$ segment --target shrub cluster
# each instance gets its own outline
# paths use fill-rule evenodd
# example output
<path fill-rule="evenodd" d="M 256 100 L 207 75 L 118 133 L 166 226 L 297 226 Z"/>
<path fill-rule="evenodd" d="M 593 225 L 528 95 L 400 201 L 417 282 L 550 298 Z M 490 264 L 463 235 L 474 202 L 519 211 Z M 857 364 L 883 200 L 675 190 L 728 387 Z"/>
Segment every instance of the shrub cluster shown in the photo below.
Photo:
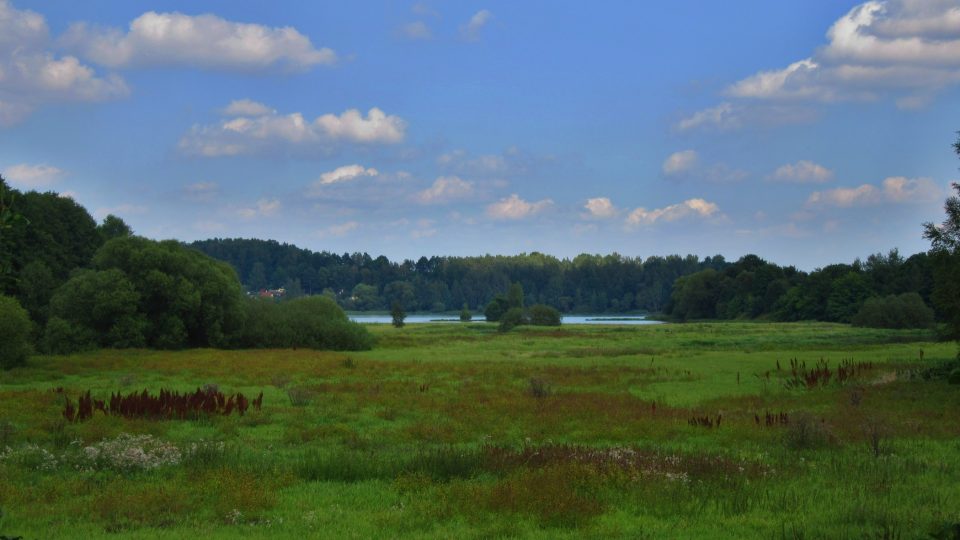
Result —
<path fill-rule="evenodd" d="M 14 298 L 0 295 L 0 368 L 7 369 L 23 364 L 31 351 L 31 335 L 32 325 L 27 313 Z"/>
<path fill-rule="evenodd" d="M 284 348 L 299 347 L 319 349 L 350 350 L 369 350 L 373 345 L 373 338 L 362 325 L 351 321 L 334 301 L 322 296 L 311 296 L 278 303 L 271 300 L 251 299 L 245 303 L 245 322 L 235 344 L 242 348 Z"/>
<path fill-rule="evenodd" d="M 852 319 L 853 326 L 899 329 L 904 328 L 930 328 L 934 322 L 934 312 L 924 302 L 920 295 L 916 293 L 906 293 L 899 295 L 891 295 L 883 297 L 874 297 L 867 299 L 862 307 Z"/>

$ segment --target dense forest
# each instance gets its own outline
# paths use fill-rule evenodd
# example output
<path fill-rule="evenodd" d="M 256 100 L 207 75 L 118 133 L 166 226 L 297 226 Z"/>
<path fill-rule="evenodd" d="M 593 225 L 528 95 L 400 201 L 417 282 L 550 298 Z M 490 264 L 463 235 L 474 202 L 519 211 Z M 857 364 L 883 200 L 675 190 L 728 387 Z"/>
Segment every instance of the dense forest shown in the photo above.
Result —
<path fill-rule="evenodd" d="M 639 258 L 626 257 L 615 253 L 610 255 L 580 255 L 571 260 L 535 253 L 512 256 L 443 257 L 435 256 L 397 262 L 363 253 L 337 255 L 329 252 L 315 252 L 270 240 L 242 239 L 214 239 L 191 243 L 191 247 L 233 265 L 248 291 L 284 288 L 289 296 L 323 294 L 333 297 L 348 310 L 382 310 L 398 301 L 407 311 L 436 311 L 459 310 L 463 304 L 480 311 L 498 294 L 503 294 L 513 282 L 522 284 L 525 305 L 549 304 L 565 312 L 619 312 L 638 311 L 661 312 L 669 302 L 674 281 L 679 277 L 707 269 L 722 270 L 730 265 L 721 255 L 700 259 L 695 255 Z"/>

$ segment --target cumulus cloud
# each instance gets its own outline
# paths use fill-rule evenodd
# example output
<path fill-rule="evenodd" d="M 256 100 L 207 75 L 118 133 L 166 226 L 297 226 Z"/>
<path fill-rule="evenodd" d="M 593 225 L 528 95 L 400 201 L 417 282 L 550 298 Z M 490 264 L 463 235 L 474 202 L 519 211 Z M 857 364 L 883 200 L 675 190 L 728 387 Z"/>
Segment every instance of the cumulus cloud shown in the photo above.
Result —
<path fill-rule="evenodd" d="M 798 183 L 822 183 L 830 181 L 833 177 L 832 171 L 823 166 L 807 160 L 801 160 L 794 164 L 786 164 L 776 169 L 769 177 L 772 181 Z"/>
<path fill-rule="evenodd" d="M 914 0 L 890 0 L 886 1 L 869 1 L 856 6 L 833 24 L 827 32 L 828 43 L 808 58 L 797 61 L 784 68 L 759 72 L 730 86 L 726 92 L 733 97 L 767 100 L 808 100 L 825 102 L 854 99 L 873 99 L 889 93 L 904 100 L 904 104 L 916 106 L 931 92 L 960 83 L 960 9 L 955 2 L 921 2 Z"/>
<path fill-rule="evenodd" d="M 885 203 L 898 204 L 937 201 L 941 195 L 941 190 L 931 179 L 925 178 L 888 177 L 878 186 L 866 184 L 851 188 L 837 188 L 832 190 L 812 192 L 807 201 L 807 205 L 813 207 L 831 206 L 845 208 L 857 206 L 867 206 Z"/>
<path fill-rule="evenodd" d="M 652 225 L 661 221 L 670 222 L 690 217 L 707 218 L 714 216 L 719 212 L 719 208 L 716 204 L 701 198 L 687 199 L 681 203 L 670 205 L 663 208 L 648 210 L 642 207 L 634 209 L 626 218 L 626 223 L 631 226 Z"/>
<path fill-rule="evenodd" d="M 243 219 L 252 219 L 258 217 L 267 217 L 276 215 L 282 206 L 279 200 L 274 199 L 260 198 L 254 207 L 242 208 L 237 212 Z"/>
<path fill-rule="evenodd" d="M 552 199 L 545 199 L 534 202 L 529 202 L 522 199 L 516 194 L 512 194 L 509 196 L 489 205 L 486 210 L 487 215 L 493 219 L 508 220 L 516 220 L 532 216 L 539 213 L 553 205 Z"/>
<path fill-rule="evenodd" d="M 357 164 L 352 165 L 342 166 L 334 170 L 321 174 L 320 178 L 317 183 L 321 185 L 327 185 L 336 183 L 347 182 L 363 177 L 374 177 L 379 175 L 379 170 L 372 168 L 366 168 Z"/>
<path fill-rule="evenodd" d="M 696 151 L 692 150 L 684 150 L 672 154 L 663 162 L 662 169 L 664 175 L 671 176 L 680 174 L 688 171 L 695 167 L 699 161 L 699 157 Z"/>
<path fill-rule="evenodd" d="M 614 217 L 618 212 L 617 208 L 612 203 L 610 199 L 605 197 L 600 197 L 596 198 L 591 198 L 586 201 L 584 207 L 587 211 L 583 216 L 590 218 L 606 219 Z"/>
<path fill-rule="evenodd" d="M 416 21 L 405 24 L 400 29 L 401 35 L 411 40 L 428 40 L 432 38 L 432 33 L 428 25 L 422 21 Z"/>
<path fill-rule="evenodd" d="M 96 102 L 122 98 L 130 93 L 124 81 L 117 75 L 98 76 L 93 69 L 83 64 L 73 56 L 58 56 L 49 50 L 50 45 L 49 30 L 43 16 L 32 11 L 15 9 L 8 0 L 0 0 L 0 126 L 9 126 L 23 120 L 39 107 L 50 103 L 73 102 Z"/>
<path fill-rule="evenodd" d="M 480 32 L 492 18 L 493 14 L 488 9 L 482 9 L 474 14 L 467 23 L 460 27 L 460 34 L 463 39 L 469 41 L 476 41 L 480 39 Z"/>
<path fill-rule="evenodd" d="M 332 237 L 342 237 L 355 230 L 361 225 L 355 221 L 349 221 L 344 223 L 332 225 L 317 232 L 317 236 L 321 238 Z"/>
<path fill-rule="evenodd" d="M 715 107 L 709 108 L 696 112 L 690 116 L 682 119 L 673 127 L 679 131 L 686 131 L 698 128 L 714 128 L 722 130 L 734 129 L 740 127 L 741 123 L 740 115 L 733 105 L 727 101 Z"/>
<path fill-rule="evenodd" d="M 262 116 L 272 114 L 274 110 L 261 103 L 248 99 L 233 100 L 229 105 L 222 110 L 223 115 L 232 117 L 243 116 Z"/>
<path fill-rule="evenodd" d="M 64 172 L 59 168 L 48 165 L 41 164 L 35 165 L 22 163 L 8 167 L 3 170 L 3 177 L 16 187 L 29 190 L 37 190 L 49 187 L 56 183 L 63 176 Z"/>
<path fill-rule="evenodd" d="M 160 13 L 149 11 L 134 19 L 126 32 L 113 28 L 100 28 L 81 23 L 72 24 L 60 41 L 63 46 L 98 64 L 118 68 L 152 66 L 186 66 L 199 68 L 255 71 L 269 69 L 304 71 L 318 65 L 331 65 L 337 62 L 337 54 L 329 48 L 315 48 L 310 39 L 291 27 L 274 27 L 229 21 L 211 14 L 193 16 L 180 13 Z"/>
<path fill-rule="evenodd" d="M 181 152 L 190 155 L 209 157 L 255 154 L 278 150 L 309 152 L 329 152 L 337 143 L 376 144 L 393 144 L 401 142 L 405 137 L 406 122 L 398 116 L 388 115 L 378 108 L 371 108 L 365 116 L 354 108 L 339 114 L 325 114 L 310 121 L 300 112 L 282 115 L 262 104 L 242 100 L 233 103 L 224 110 L 228 117 L 216 124 L 193 126 L 190 131 L 181 138 L 179 145 Z"/>
<path fill-rule="evenodd" d="M 474 187 L 471 182 L 463 180 L 457 176 L 442 176 L 437 178 L 431 186 L 425 190 L 420 192 L 416 196 L 416 200 L 423 204 L 436 204 L 449 202 L 453 200 L 465 198 L 471 196 L 474 191 Z"/>

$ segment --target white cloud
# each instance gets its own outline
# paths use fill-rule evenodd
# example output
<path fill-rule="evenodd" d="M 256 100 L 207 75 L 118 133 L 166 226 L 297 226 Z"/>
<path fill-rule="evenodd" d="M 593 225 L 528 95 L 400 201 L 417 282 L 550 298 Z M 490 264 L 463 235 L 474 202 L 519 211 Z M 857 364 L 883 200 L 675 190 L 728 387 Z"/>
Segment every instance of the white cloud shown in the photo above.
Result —
<path fill-rule="evenodd" d="M 29 10 L 17 10 L 6 0 L 0 0 L 0 126 L 12 125 L 24 119 L 39 107 L 50 103 L 73 102 L 97 102 L 125 97 L 130 92 L 123 80 L 114 74 L 104 77 L 97 76 L 93 69 L 81 63 L 73 56 L 58 57 L 49 50 L 49 30 L 43 16 Z"/>
<path fill-rule="evenodd" d="M 262 198 L 257 201 L 256 206 L 247 208 L 242 208 L 237 212 L 243 219 L 252 219 L 258 217 L 269 217 L 277 214 L 281 207 L 282 206 L 279 200 L 273 199 Z"/>
<path fill-rule="evenodd" d="M 830 181 L 833 177 L 833 172 L 823 166 L 807 160 L 801 160 L 794 164 L 786 164 L 776 169 L 769 177 L 772 180 L 781 182 L 802 183 L 822 183 Z"/>
<path fill-rule="evenodd" d="M 516 194 L 512 194 L 508 197 L 500 200 L 488 206 L 486 210 L 487 215 L 494 219 L 508 219 L 515 220 L 535 215 L 548 208 L 553 205 L 553 201 L 549 198 L 534 202 L 528 202 L 522 199 Z"/>
<path fill-rule="evenodd" d="M 184 190 L 187 199 L 195 201 L 207 201 L 213 199 L 219 191 L 219 185 L 215 182 L 198 182 L 184 186 Z"/>
<path fill-rule="evenodd" d="M 340 237 L 344 236 L 358 228 L 360 224 L 356 220 L 330 226 L 317 232 L 317 236 L 321 238 L 332 237 Z"/>
<path fill-rule="evenodd" d="M 687 199 L 683 202 L 658 209 L 648 210 L 642 207 L 633 210 L 626 219 L 626 223 L 633 226 L 654 224 L 660 221 L 670 222 L 689 217 L 708 218 L 713 216 L 719 212 L 719 208 L 715 203 L 709 202 L 701 198 Z"/>
<path fill-rule="evenodd" d="M 151 11 L 143 14 L 132 21 L 127 32 L 112 28 L 99 28 L 80 23 L 72 24 L 61 40 L 64 46 L 99 64 L 114 67 L 169 66 L 187 66 L 201 68 L 254 71 L 272 69 L 303 71 L 317 65 L 331 65 L 337 62 L 337 54 L 329 48 L 315 48 L 310 39 L 291 27 L 273 27 L 229 21 L 212 14 L 192 16 L 179 13 L 159 13 Z"/>
<path fill-rule="evenodd" d="M 822 101 L 874 99 L 890 93 L 902 107 L 918 107 L 929 101 L 938 90 L 960 83 L 960 9 L 955 2 L 938 1 L 890 0 L 886 1 L 869 1 L 856 6 L 833 24 L 827 33 L 828 43 L 808 58 L 795 62 L 784 68 L 760 72 L 735 83 L 726 90 L 730 96 L 748 99 Z"/>
<path fill-rule="evenodd" d="M 13 186 L 29 190 L 35 190 L 49 187 L 56 183 L 63 176 L 64 171 L 56 167 L 42 164 L 37 165 L 25 164 L 17 164 L 4 169 L 3 174 L 4 178 L 10 182 Z"/>
<path fill-rule="evenodd" d="M 415 21 L 403 25 L 400 29 L 401 34 L 408 39 L 413 40 L 427 40 L 432 38 L 432 32 L 426 23 L 422 21 Z"/>
<path fill-rule="evenodd" d="M 733 129 L 740 127 L 741 121 L 739 114 L 731 103 L 725 102 L 715 107 L 701 110 L 686 118 L 681 119 L 674 127 L 679 131 L 685 131 L 693 129 L 711 127 L 722 130 Z"/>
<path fill-rule="evenodd" d="M 241 116 L 262 116 L 272 114 L 274 110 L 261 103 L 248 99 L 233 100 L 229 105 L 222 110 L 223 115 L 232 117 Z"/>
<path fill-rule="evenodd" d="M 316 119 L 315 124 L 328 136 L 335 139 L 344 139 L 361 143 L 395 143 L 403 141 L 406 123 L 398 117 L 387 115 L 378 108 L 373 108 L 368 111 L 366 118 L 356 109 L 350 109 L 338 116 L 333 114 L 326 114 Z"/>
<path fill-rule="evenodd" d="M 416 200 L 424 204 L 435 204 L 448 202 L 456 199 L 460 199 L 468 197 L 472 195 L 474 191 L 473 184 L 456 176 L 441 176 L 436 179 L 430 188 L 420 192 L 416 196 Z"/>
<path fill-rule="evenodd" d="M 610 199 L 605 197 L 589 198 L 583 207 L 587 210 L 585 217 L 604 219 L 615 217 L 618 212 L 617 208 L 612 203 Z"/>
<path fill-rule="evenodd" d="M 217 124 L 193 126 L 190 131 L 181 138 L 178 148 L 185 154 L 208 157 L 255 154 L 279 150 L 309 152 L 329 152 L 335 144 L 343 142 L 362 144 L 393 144 L 403 141 L 407 122 L 399 117 L 387 114 L 378 108 L 371 108 L 365 116 L 355 109 L 348 110 L 339 115 L 325 114 L 309 122 L 300 112 L 283 115 L 261 104 L 243 101 L 230 104 L 225 111 L 232 111 L 232 115 Z"/>
<path fill-rule="evenodd" d="M 693 150 L 684 150 L 672 154 L 663 162 L 662 169 L 663 173 L 668 176 L 676 175 L 690 170 L 697 165 L 699 158 L 697 152 Z"/>
<path fill-rule="evenodd" d="M 464 40 L 471 41 L 479 41 L 481 29 L 492 19 L 493 15 L 488 9 L 482 9 L 474 14 L 466 24 L 461 26 L 460 29 L 461 36 Z"/>
<path fill-rule="evenodd" d="M 320 178 L 316 183 L 320 185 L 327 185 L 337 183 L 352 181 L 364 176 L 373 177 L 379 175 L 379 170 L 372 168 L 366 168 L 357 164 L 352 165 L 342 166 L 334 170 L 321 174 Z"/>
<path fill-rule="evenodd" d="M 837 188 L 832 190 L 812 192 L 807 201 L 807 205 L 812 207 L 821 206 L 831 206 L 845 208 L 857 206 L 865 206 L 886 203 L 896 204 L 937 201 L 941 195 L 941 190 L 933 181 L 927 178 L 910 179 L 905 177 L 887 177 L 879 186 L 864 184 L 854 188 Z"/>

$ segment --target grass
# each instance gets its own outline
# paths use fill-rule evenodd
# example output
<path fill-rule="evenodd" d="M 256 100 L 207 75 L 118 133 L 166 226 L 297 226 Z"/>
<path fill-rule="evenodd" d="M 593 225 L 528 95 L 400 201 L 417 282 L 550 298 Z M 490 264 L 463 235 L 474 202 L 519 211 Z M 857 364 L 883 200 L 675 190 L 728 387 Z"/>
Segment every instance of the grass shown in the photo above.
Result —
<path fill-rule="evenodd" d="M 960 388 L 906 376 L 912 370 L 954 358 L 956 345 L 932 342 L 925 332 L 872 330 L 829 324 L 693 323 L 684 325 L 523 328 L 501 335 L 491 323 L 371 327 L 379 342 L 373 351 L 343 353 L 296 350 L 228 351 L 107 351 L 33 358 L 29 365 L 0 375 L 0 534 L 35 538 L 62 537 L 119 538 L 449 537 L 610 538 L 923 538 L 960 522 Z M 227 394 L 264 395 L 262 410 L 239 415 L 202 415 L 186 420 L 155 420 L 102 415 L 77 423 L 63 422 L 63 392 L 73 400 L 88 390 L 96 400 L 119 391 L 192 391 L 207 384 Z M 791 358 L 809 365 L 871 364 L 847 380 L 807 389 L 791 383 Z M 129 456 L 151 451 L 139 440 L 163 447 L 165 458 L 144 466 Z M 91 459 L 87 447 L 119 449 L 123 460 Z"/>

